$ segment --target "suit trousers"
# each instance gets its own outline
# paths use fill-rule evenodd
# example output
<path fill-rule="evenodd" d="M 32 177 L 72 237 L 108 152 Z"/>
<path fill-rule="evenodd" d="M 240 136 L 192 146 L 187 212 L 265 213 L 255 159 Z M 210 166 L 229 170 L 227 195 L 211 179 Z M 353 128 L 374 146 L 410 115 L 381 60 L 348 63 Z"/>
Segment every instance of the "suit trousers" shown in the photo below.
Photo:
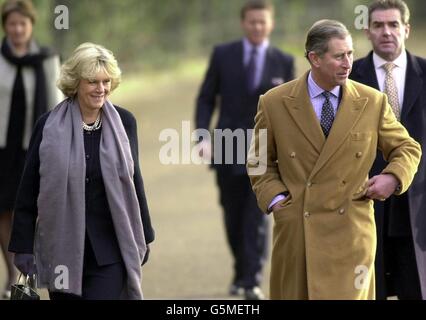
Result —
<path fill-rule="evenodd" d="M 419 279 L 411 228 L 410 224 L 408 200 L 406 194 L 396 197 L 393 196 L 385 202 L 375 202 L 375 217 L 377 232 L 377 250 L 375 263 L 376 277 L 376 300 L 385 300 L 390 296 L 396 296 L 401 300 L 421 300 L 422 298 Z M 383 168 L 384 164 L 378 167 Z"/>
<path fill-rule="evenodd" d="M 83 271 L 83 278 L 82 282 L 83 286 L 81 296 L 60 292 L 49 291 L 49 296 L 51 300 L 119 300 L 125 285 L 127 276 L 124 264 L 122 261 L 116 263 L 100 266 L 97 262 L 92 248 L 86 238 L 86 242 Z"/>
<path fill-rule="evenodd" d="M 396 295 L 399 300 L 422 300 L 422 297 L 413 243 L 411 236 L 406 237 L 389 237 L 385 238 L 385 258 L 386 272 L 387 296 Z M 387 297 L 380 297 L 378 294 L 377 299 L 384 299 Z"/>
<path fill-rule="evenodd" d="M 260 284 L 262 277 L 262 270 L 266 260 L 268 251 L 268 220 L 266 215 L 259 209 L 255 195 L 252 190 L 248 175 L 231 175 L 230 170 L 219 168 L 215 172 L 220 193 L 220 202 L 224 212 L 224 218 L 227 240 L 233 256 L 234 262 L 234 275 L 233 284 L 246 288 L 251 288 Z"/>

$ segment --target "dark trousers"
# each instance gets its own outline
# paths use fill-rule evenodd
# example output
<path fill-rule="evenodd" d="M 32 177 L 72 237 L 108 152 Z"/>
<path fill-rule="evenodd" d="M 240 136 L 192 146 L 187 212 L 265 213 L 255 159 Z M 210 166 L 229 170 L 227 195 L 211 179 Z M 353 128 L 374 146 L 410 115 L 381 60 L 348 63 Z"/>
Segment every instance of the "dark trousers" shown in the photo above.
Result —
<path fill-rule="evenodd" d="M 422 297 L 414 249 L 413 242 L 410 236 L 408 237 L 390 237 L 385 239 L 385 265 L 386 275 L 387 295 L 396 295 L 399 300 L 422 300 Z"/>
<path fill-rule="evenodd" d="M 401 300 L 422 300 L 420 283 L 417 266 L 411 228 L 410 224 L 408 199 L 405 194 L 397 197 L 392 197 L 384 202 L 375 202 L 375 217 L 377 232 L 377 250 L 375 263 L 376 279 L 376 300 L 385 300 L 390 296 L 396 296 Z"/>
<path fill-rule="evenodd" d="M 91 246 L 86 244 L 83 270 L 82 289 L 82 297 L 66 293 L 49 291 L 49 296 L 51 300 L 119 300 L 125 285 L 127 275 L 124 264 L 122 261 L 116 263 L 100 266 L 98 264 Z"/>
<path fill-rule="evenodd" d="M 268 245 L 268 223 L 267 216 L 258 208 L 256 198 L 252 190 L 248 175 L 233 175 L 225 170 L 218 169 L 216 172 L 217 183 L 219 187 L 220 195 L 220 202 L 224 210 L 224 218 L 227 240 L 231 250 L 234 260 L 234 276 L 233 283 L 244 288 L 250 288 L 260 284 L 262 276 L 262 270 L 267 257 Z"/>

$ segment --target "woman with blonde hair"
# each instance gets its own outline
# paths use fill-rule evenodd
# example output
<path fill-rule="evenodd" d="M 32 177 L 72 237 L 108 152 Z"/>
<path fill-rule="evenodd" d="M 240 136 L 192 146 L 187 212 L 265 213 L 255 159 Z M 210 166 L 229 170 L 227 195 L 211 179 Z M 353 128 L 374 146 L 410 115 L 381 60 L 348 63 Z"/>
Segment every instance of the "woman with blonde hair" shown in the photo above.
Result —
<path fill-rule="evenodd" d="M 37 273 L 39 287 L 48 287 L 50 299 L 141 299 L 141 265 L 148 259 L 148 245 L 154 238 L 139 165 L 136 120 L 130 112 L 111 103 L 108 99 L 109 94 L 118 87 L 122 74 L 112 52 L 97 44 L 84 43 L 78 47 L 62 67 L 58 85 L 67 98 L 39 120 L 33 133 L 25 169 L 16 202 L 11 241 L 8 250 L 16 252 L 15 264 L 24 275 Z"/>

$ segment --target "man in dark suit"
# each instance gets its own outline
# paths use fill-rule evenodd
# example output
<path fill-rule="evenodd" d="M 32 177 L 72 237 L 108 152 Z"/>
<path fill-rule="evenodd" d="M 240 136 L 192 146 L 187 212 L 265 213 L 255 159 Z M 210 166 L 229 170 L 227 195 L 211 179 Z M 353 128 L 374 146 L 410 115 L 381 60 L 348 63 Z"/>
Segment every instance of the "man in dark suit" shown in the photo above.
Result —
<path fill-rule="evenodd" d="M 245 143 L 231 142 L 231 148 L 222 147 L 227 137 L 215 138 L 214 145 L 215 160 L 212 165 L 216 173 L 217 184 L 220 192 L 220 202 L 223 207 L 227 239 L 234 259 L 234 276 L 230 289 L 230 295 L 236 295 L 244 292 L 246 299 L 263 299 L 263 294 L 259 288 L 262 270 L 267 253 L 268 227 L 266 217 L 258 207 L 245 167 L 246 145 L 250 140 L 247 136 L 248 130 L 253 128 L 259 95 L 274 87 L 294 78 L 294 63 L 292 57 L 269 45 L 268 38 L 274 26 L 272 5 L 264 1 L 248 1 L 241 10 L 241 24 L 245 37 L 241 40 L 217 46 L 213 52 L 208 69 L 197 100 L 196 125 L 198 129 L 209 129 L 213 112 L 216 106 L 216 98 L 220 97 L 219 117 L 216 129 L 245 132 Z M 200 142 L 204 157 L 210 159 L 212 152 L 212 142 L 205 139 Z M 232 153 L 233 157 L 232 161 L 224 161 Z M 237 161 L 241 156 L 244 151 L 243 161 Z"/>
<path fill-rule="evenodd" d="M 415 56 L 405 50 L 405 41 L 408 37 L 410 29 L 409 20 L 409 10 L 406 4 L 400 0 L 383 0 L 372 3 L 369 8 L 369 27 L 366 33 L 373 46 L 373 51 L 367 56 L 354 63 L 351 78 L 356 81 L 363 83 L 387 93 L 388 99 L 397 117 L 415 140 L 419 142 L 424 150 L 426 139 L 426 60 Z M 393 196 L 383 202 L 375 201 L 375 214 L 377 229 L 377 249 L 375 266 L 376 270 L 376 299 L 385 299 L 390 296 L 396 295 L 400 299 L 426 299 L 426 201 L 425 160 L 423 156 L 413 182 L 407 193 L 397 197 Z M 387 164 L 379 154 L 376 159 L 371 172 L 372 176 L 380 173 Z"/>

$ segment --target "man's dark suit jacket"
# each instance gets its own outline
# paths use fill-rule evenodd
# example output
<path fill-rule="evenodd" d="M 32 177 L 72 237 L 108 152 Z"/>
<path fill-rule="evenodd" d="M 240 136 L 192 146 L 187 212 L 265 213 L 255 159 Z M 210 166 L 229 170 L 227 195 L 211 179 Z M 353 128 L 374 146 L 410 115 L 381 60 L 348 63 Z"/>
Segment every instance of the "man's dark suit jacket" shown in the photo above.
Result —
<path fill-rule="evenodd" d="M 249 94 L 247 87 L 247 77 L 243 59 L 244 50 L 243 45 L 243 41 L 238 41 L 221 45 L 214 48 L 208 69 L 197 100 L 196 119 L 196 127 L 208 130 L 217 101 L 218 96 L 220 99 L 220 103 L 218 123 L 215 128 L 220 129 L 229 129 L 234 130 L 240 128 L 245 130 L 254 128 L 254 118 L 256 114 L 259 95 L 263 94 L 270 89 L 285 82 L 294 79 L 294 61 L 293 57 L 280 51 L 279 49 L 269 46 L 266 53 L 265 60 L 265 65 L 259 86 L 255 93 Z M 230 165 L 234 174 L 242 174 L 246 173 L 245 164 L 236 164 L 236 155 L 234 152 L 234 164 Z"/>
<path fill-rule="evenodd" d="M 85 151 L 91 161 L 86 162 L 86 183 L 90 178 L 90 183 L 86 188 L 85 200 L 86 204 L 86 240 L 90 240 L 90 244 L 93 249 L 98 265 L 106 265 L 120 261 L 121 255 L 116 238 L 107 200 L 101 172 L 99 156 L 99 145 L 101 130 L 84 135 Z M 18 253 L 33 253 L 34 238 L 37 215 L 37 201 L 39 190 L 40 177 L 38 169 L 40 164 L 39 155 L 39 147 L 42 140 L 43 129 L 49 114 L 48 112 L 40 118 L 35 126 L 27 156 L 26 165 L 18 192 L 17 200 L 15 204 L 15 214 L 9 250 Z M 115 106 L 119 114 L 129 139 L 132 156 L 134 160 L 134 182 L 141 213 L 146 243 L 154 241 L 154 231 L 151 225 L 151 221 L 145 195 L 142 177 L 139 165 L 136 120 L 130 112 L 122 108 Z"/>
<path fill-rule="evenodd" d="M 397 197 L 392 195 L 386 202 L 375 201 L 375 213 L 377 228 L 378 240 L 376 268 L 377 294 L 379 298 L 385 280 L 380 276 L 384 273 L 383 266 L 383 236 L 409 236 L 411 228 L 423 298 L 426 299 L 426 160 L 423 156 L 412 184 L 407 193 Z M 411 54 L 407 51 L 407 66 L 404 99 L 401 114 L 401 122 L 416 141 L 420 143 L 424 153 L 426 142 L 426 60 Z M 350 78 L 379 90 L 373 59 L 373 51 L 367 56 L 354 62 Z M 373 165 L 370 176 L 380 174 L 385 165 L 383 158 L 379 155 Z"/>

